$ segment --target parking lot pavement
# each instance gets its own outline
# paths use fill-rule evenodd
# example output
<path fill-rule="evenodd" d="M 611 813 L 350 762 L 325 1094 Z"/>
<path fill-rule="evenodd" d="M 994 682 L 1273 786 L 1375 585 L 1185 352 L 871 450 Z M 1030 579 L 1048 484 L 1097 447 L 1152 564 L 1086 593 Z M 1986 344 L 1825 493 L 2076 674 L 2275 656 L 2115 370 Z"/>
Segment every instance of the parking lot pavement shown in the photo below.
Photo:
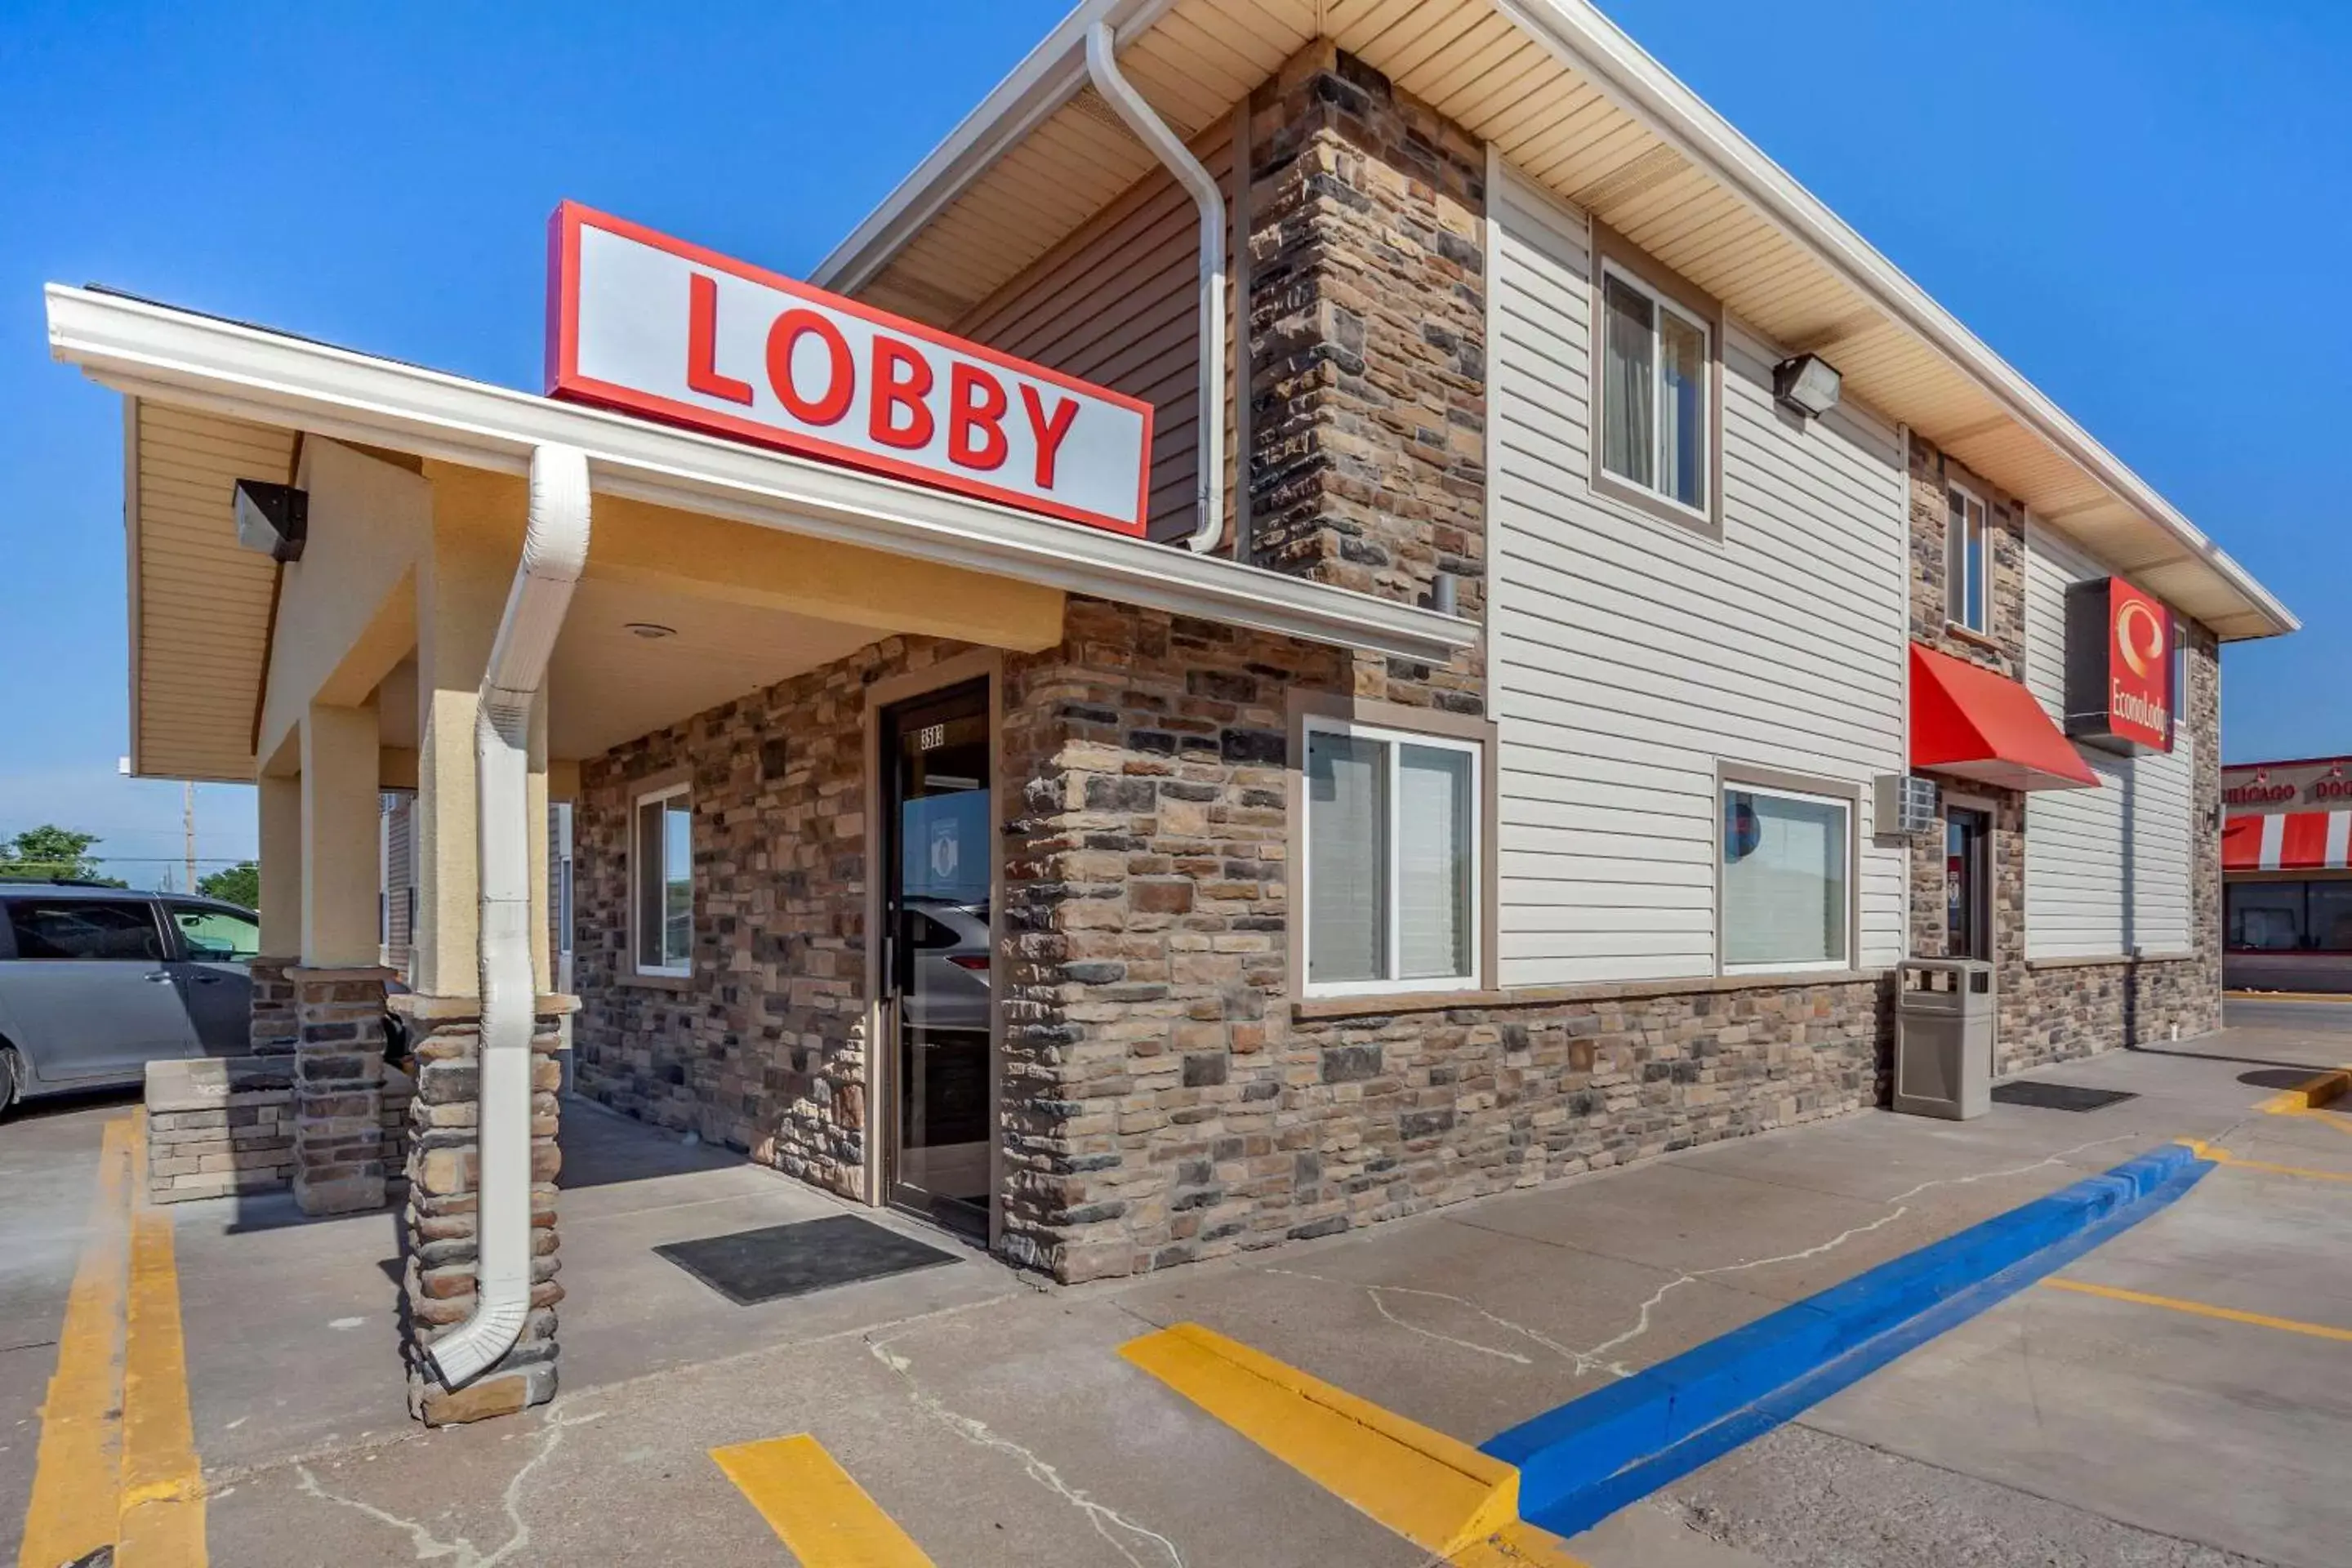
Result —
<path fill-rule="evenodd" d="M 1106 1563 L 1109 1568 L 1583 1562 L 1594 1568 L 1758 1568 L 1758 1564 L 2339 1563 L 2352 1528 L 2352 1116 L 2257 1109 L 2352 1053 L 2352 1037 L 2286 1027 L 2091 1059 L 2039 1076 L 2136 1096 L 2084 1114 L 2009 1105 L 1959 1125 L 1875 1114 L 1719 1145 L 1324 1240 L 1079 1289 L 1041 1290 L 982 1259 L 761 1308 L 733 1308 L 648 1250 L 655 1244 L 833 1209 L 772 1175 L 582 1110 L 569 1119 L 582 1151 L 565 1202 L 564 1394 L 541 1412 L 428 1434 L 405 1423 L 386 1325 L 355 1338 L 326 1314 L 380 1316 L 391 1300 L 373 1220 L 251 1229 L 182 1215 L 189 1353 L 215 1563 L 761 1563 L 843 1562 L 793 1507 L 830 1485 L 921 1555 L 875 1562 Z M 2220 1163 L 2179 1201 L 2059 1271 L 1563 1544 L 1528 1531 L 1505 1552 L 1446 1550 L 1412 1499 L 1492 1479 L 1475 1444 L 1867 1270 L 2186 1136 Z M 1263 1362 L 1263 1378 L 1189 1379 L 1171 1331 Z"/>

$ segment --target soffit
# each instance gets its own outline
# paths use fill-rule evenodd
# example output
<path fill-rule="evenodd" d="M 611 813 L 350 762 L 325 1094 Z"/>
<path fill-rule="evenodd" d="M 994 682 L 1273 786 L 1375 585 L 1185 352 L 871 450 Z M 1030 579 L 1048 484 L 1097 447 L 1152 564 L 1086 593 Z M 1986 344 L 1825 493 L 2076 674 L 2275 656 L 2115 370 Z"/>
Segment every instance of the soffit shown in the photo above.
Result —
<path fill-rule="evenodd" d="M 296 438 L 292 432 L 205 412 L 129 399 L 126 506 L 129 537 L 132 773 L 141 776 L 249 782 L 256 774 L 251 733 L 265 672 L 276 564 L 269 557 L 237 546 L 231 501 L 233 483 L 242 477 L 284 482 L 290 479 Z"/>
<path fill-rule="evenodd" d="M 1972 368 L 1893 310 L 1861 280 L 1881 275 L 1916 289 L 1842 225 L 1830 237 L 1845 254 L 1831 255 L 1819 236 L 1804 238 L 1657 112 L 1560 43 L 1560 18 L 1593 16 L 1580 0 L 1176 0 L 1160 10 L 1144 7 L 1121 28 L 1120 68 L 1181 135 L 1193 136 L 1320 34 L 1496 148 L 1514 167 L 1559 198 L 1589 212 L 1718 299 L 1747 326 L 1788 353 L 1819 352 L 1843 374 L 1847 396 L 1913 428 L 2118 569 L 2148 574 L 2147 584 L 2228 638 L 2292 630 L 2293 617 L 2176 514 L 2108 454 L 2084 448 L 2020 416 L 2017 395 L 2047 404 L 2004 365 L 2005 393 L 1980 373 L 1990 351 Z M 890 206 L 940 205 L 890 249 L 872 221 L 819 269 L 817 281 L 943 326 L 992 295 L 1153 167 L 1148 153 L 1085 89 L 954 187 L 900 189 Z M 1627 41 L 1622 52 L 1687 95 Z M 1043 47 L 1063 51 L 1081 12 Z M 1739 155 L 1787 179 L 1738 140 Z"/>

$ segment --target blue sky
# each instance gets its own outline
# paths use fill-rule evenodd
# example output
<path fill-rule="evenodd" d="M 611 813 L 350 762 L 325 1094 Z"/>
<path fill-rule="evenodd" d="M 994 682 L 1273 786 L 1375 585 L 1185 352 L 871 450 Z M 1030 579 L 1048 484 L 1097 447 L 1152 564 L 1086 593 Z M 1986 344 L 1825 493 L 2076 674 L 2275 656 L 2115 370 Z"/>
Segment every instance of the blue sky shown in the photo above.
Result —
<path fill-rule="evenodd" d="M 127 740 L 118 399 L 47 360 L 38 286 L 95 280 L 512 385 L 538 385 L 545 216 L 567 195 L 792 273 L 808 270 L 1061 15 L 1064 0 L 633 6 L 25 5 L 0 4 L 0 452 L 14 503 L 0 512 L 0 620 L 12 658 L 0 690 L 0 836 L 47 819 L 102 833 L 122 875 L 149 881 L 179 852 L 179 787 L 115 776 Z M 1734 0 L 1615 0 L 1605 7 L 1649 48 L 2286 598 L 2308 629 L 2226 655 L 2224 748 L 2231 758 L 2352 752 L 2352 558 L 2334 471 L 2352 413 L 2352 327 L 2336 301 L 2352 223 L 2352 5 L 2249 0 L 1975 0 L 1964 6 L 1824 0 L 1793 9 Z M 250 792 L 210 785 L 199 791 L 200 852 L 209 858 L 252 852 Z"/>

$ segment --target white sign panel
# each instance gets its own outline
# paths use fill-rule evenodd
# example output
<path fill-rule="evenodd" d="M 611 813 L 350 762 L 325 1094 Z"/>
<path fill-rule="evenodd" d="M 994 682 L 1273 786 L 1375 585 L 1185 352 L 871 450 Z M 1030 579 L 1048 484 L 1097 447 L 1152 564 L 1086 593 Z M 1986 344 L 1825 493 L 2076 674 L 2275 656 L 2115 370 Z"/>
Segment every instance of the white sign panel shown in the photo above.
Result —
<path fill-rule="evenodd" d="M 566 202 L 552 224 L 549 394 L 822 458 L 1138 537 L 1146 531 L 1151 405 Z"/>

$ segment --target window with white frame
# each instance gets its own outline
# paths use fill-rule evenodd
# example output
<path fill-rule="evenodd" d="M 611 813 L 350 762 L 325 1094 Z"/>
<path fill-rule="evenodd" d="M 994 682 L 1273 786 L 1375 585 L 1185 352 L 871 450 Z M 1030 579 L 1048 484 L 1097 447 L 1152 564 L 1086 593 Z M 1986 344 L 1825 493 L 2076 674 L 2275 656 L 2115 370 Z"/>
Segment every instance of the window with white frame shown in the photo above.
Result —
<path fill-rule="evenodd" d="M 1851 800 L 1729 782 L 1722 788 L 1720 904 L 1722 965 L 1727 973 L 1843 968 L 1849 967 Z"/>
<path fill-rule="evenodd" d="M 632 854 L 635 907 L 635 971 L 641 974 L 682 977 L 691 973 L 693 909 L 690 798 L 684 784 L 639 795 L 635 802 Z"/>
<path fill-rule="evenodd" d="M 1602 339 L 1601 357 L 1601 467 L 1606 474 L 1694 512 L 1704 513 L 1707 508 L 1709 329 L 1702 319 L 1623 271 L 1608 266 L 1602 275 Z"/>
<path fill-rule="evenodd" d="M 1990 555 L 1985 505 L 1979 498 L 1957 486 L 1948 489 L 1948 616 L 1951 624 L 1982 635 L 1989 631 Z"/>
<path fill-rule="evenodd" d="M 1308 722 L 1306 736 L 1305 939 L 1308 992 L 1462 988 L 1476 984 L 1478 962 L 1480 748 L 1475 742 L 1318 719 Z"/>

